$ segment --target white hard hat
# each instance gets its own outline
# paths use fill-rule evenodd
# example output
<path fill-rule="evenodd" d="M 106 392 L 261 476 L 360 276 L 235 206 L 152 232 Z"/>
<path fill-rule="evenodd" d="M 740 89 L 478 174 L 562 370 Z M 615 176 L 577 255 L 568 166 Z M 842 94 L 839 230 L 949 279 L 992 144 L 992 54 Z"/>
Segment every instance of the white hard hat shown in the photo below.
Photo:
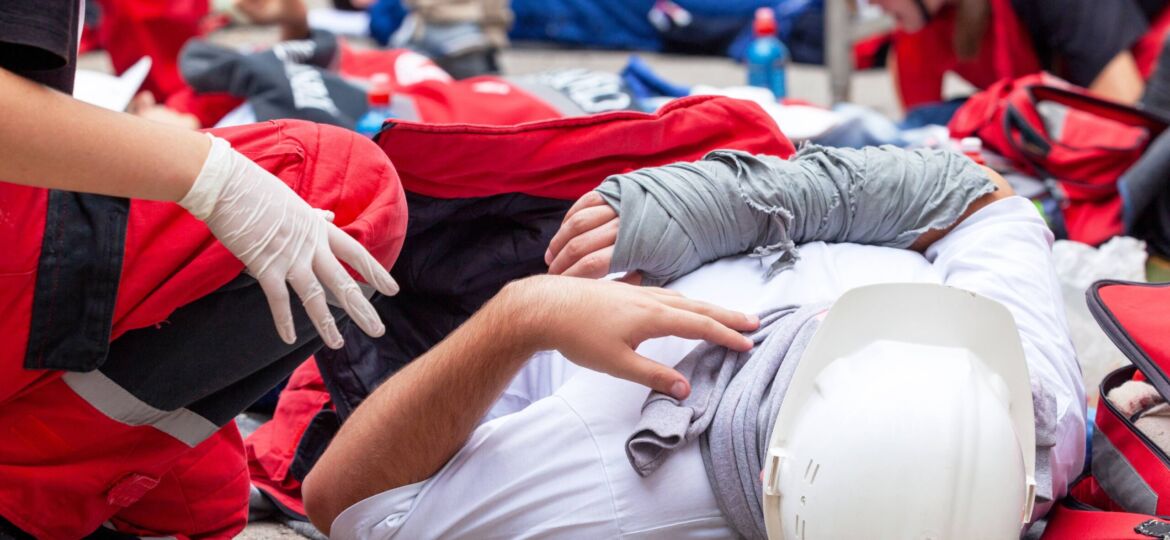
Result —
<path fill-rule="evenodd" d="M 1031 516 L 1035 489 L 1034 421 L 1030 382 L 1018 331 L 1009 312 L 998 303 L 963 290 L 931 284 L 883 284 L 847 291 L 831 308 L 798 365 L 781 406 L 771 437 L 763 475 L 763 506 L 768 538 L 805 540 L 852 537 L 902 539 L 1016 538 Z"/>

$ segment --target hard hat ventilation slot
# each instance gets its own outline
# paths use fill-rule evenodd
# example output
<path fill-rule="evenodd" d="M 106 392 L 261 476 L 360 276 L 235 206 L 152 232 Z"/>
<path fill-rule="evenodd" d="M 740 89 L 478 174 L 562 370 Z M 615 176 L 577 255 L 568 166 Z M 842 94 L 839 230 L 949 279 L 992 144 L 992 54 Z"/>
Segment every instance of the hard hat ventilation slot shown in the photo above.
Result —
<path fill-rule="evenodd" d="M 805 472 L 805 479 L 809 485 L 814 484 L 818 472 L 820 467 L 819 463 L 815 463 L 812 459 L 810 459 Z"/>
<path fill-rule="evenodd" d="M 767 463 L 765 467 L 764 476 L 764 490 L 767 495 L 775 496 L 779 495 L 779 487 L 780 465 L 782 457 L 776 450 L 770 450 Z"/>

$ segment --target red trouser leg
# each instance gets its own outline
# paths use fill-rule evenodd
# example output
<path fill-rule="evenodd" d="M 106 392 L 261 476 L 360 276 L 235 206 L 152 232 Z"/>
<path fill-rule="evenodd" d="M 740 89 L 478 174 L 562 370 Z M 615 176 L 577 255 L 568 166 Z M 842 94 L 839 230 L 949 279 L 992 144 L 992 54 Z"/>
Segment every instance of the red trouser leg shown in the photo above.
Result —
<path fill-rule="evenodd" d="M 144 536 L 177 536 L 191 538 L 232 538 L 242 531 L 247 521 L 250 484 L 239 432 L 233 423 L 222 428 L 213 436 L 182 456 L 162 477 L 158 485 L 137 502 L 118 512 L 110 521 L 119 531 Z"/>
<path fill-rule="evenodd" d="M 216 428 L 231 421 L 219 398 L 239 397 L 240 380 L 217 378 L 216 371 L 231 367 L 245 374 L 264 373 L 270 378 L 292 371 L 296 363 L 275 365 L 287 350 L 266 355 L 232 354 L 230 349 L 208 354 L 206 367 L 190 360 L 170 367 L 166 348 L 153 348 L 158 354 L 132 355 L 125 352 L 142 350 L 119 344 L 145 341 L 178 327 L 186 309 L 222 295 L 221 288 L 237 279 L 243 266 L 212 237 L 203 225 L 174 204 L 136 201 L 132 205 L 113 324 L 111 354 L 99 371 L 86 373 L 34 372 L 22 368 L 30 289 L 37 269 L 25 269 L 29 253 L 39 253 L 39 242 L 17 242 L 0 268 L 0 280 L 21 290 L 0 290 L 0 307 L 26 309 L 0 311 L 0 329 L 15 347 L 0 347 L 0 480 L 0 515 L 37 538 L 78 538 L 112 518 L 141 532 L 184 535 L 213 533 L 206 528 L 191 532 L 191 515 L 172 495 L 176 486 L 222 486 L 230 491 L 244 462 L 239 438 Z M 271 122 L 220 131 L 234 147 L 281 178 L 313 206 L 334 211 L 337 223 L 388 266 L 398 254 L 405 226 L 405 202 L 396 176 L 385 155 L 373 143 L 345 130 L 302 122 Z M 263 301 L 252 296 L 247 319 L 264 322 L 262 331 L 239 336 L 243 330 L 230 324 L 205 326 L 191 341 L 271 342 L 275 332 Z M 36 211 L 5 207 L 17 198 L 0 199 L 0 217 L 26 217 L 31 238 L 39 238 Z M 238 524 L 239 508 L 233 507 L 200 515 L 208 523 Z M 149 401 L 193 390 L 198 399 L 165 408 Z M 144 520 L 136 502 L 170 511 Z M 0 234 L 19 234 L 20 228 L 0 219 Z M 193 448 L 210 453 L 207 458 L 185 461 Z M 170 348 L 191 355 L 179 339 Z M 168 490 L 143 499 L 156 485 Z M 0 195 L 26 192 L 1 186 Z M 145 381 L 124 379 L 141 371 Z M 124 366 L 119 375 L 108 371 L 115 365 Z M 133 392 L 154 389 L 147 397 Z M 172 479 L 166 475 L 180 465 Z"/>
<path fill-rule="evenodd" d="M 331 409 L 331 399 L 315 360 L 310 359 L 295 370 L 287 386 L 281 393 L 272 420 L 261 426 L 245 441 L 249 470 L 252 481 L 261 491 L 274 499 L 286 510 L 304 516 L 305 512 L 301 495 L 301 480 L 293 471 L 298 449 L 307 430 L 320 412 Z"/>

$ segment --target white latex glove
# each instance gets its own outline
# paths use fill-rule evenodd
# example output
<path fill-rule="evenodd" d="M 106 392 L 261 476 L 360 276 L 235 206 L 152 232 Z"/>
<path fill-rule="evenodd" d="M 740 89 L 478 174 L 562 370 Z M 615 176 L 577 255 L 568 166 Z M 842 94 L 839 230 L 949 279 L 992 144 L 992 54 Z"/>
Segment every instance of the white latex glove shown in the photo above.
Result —
<path fill-rule="evenodd" d="M 228 141 L 208 135 L 212 140 L 211 150 L 193 186 L 179 204 L 208 225 L 211 232 L 245 264 L 250 274 L 258 280 L 268 300 L 279 335 L 286 343 L 293 344 L 296 338 L 286 281 L 293 286 L 326 346 L 337 349 L 344 343 L 327 305 L 323 283 L 359 327 L 371 336 L 381 336 L 386 330 L 377 313 L 339 261 L 338 256 L 383 294 L 394 295 L 399 288 L 387 271 L 355 240 L 330 222 L 330 212 L 313 209 L 282 181 L 231 148 Z"/>

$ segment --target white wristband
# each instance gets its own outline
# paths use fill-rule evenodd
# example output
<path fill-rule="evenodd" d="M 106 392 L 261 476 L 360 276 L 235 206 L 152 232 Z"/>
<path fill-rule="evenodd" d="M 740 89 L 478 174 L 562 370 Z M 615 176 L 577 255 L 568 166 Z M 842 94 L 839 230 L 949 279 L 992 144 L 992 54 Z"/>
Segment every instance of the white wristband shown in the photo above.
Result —
<path fill-rule="evenodd" d="M 211 148 L 201 170 L 189 191 L 178 203 L 196 217 L 201 220 L 206 220 L 211 214 L 214 209 L 224 185 L 227 183 L 232 172 L 233 151 L 228 141 L 208 134 L 211 141 Z"/>

